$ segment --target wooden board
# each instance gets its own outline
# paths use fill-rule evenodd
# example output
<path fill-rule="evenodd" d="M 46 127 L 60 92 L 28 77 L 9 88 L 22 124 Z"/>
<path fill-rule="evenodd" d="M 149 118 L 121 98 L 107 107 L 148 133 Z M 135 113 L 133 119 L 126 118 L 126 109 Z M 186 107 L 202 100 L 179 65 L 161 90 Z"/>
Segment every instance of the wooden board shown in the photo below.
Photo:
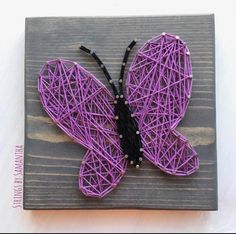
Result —
<path fill-rule="evenodd" d="M 180 16 L 103 18 L 26 18 L 25 72 L 25 144 L 24 209 L 30 209 L 157 209 L 217 210 L 217 170 L 216 153 L 215 88 L 214 15 L 197 15 L 195 16 Z M 114 78 L 119 76 L 120 64 L 126 47 L 132 39 L 138 38 L 139 42 L 131 55 L 130 62 L 136 50 L 147 40 L 164 31 L 178 35 L 187 43 L 192 55 L 193 73 L 193 89 L 191 101 L 186 114 L 178 129 L 186 135 L 199 154 L 200 158 L 200 170 L 195 174 L 189 177 L 180 178 L 166 175 L 145 160 L 140 170 L 128 169 L 126 175 L 117 189 L 104 199 L 89 199 L 83 196 L 77 188 L 77 178 L 80 166 L 85 150 L 79 145 L 73 142 L 56 126 L 52 122 L 42 108 L 37 91 L 37 75 L 42 65 L 48 60 L 58 58 L 64 58 L 78 62 L 94 74 L 106 84 L 106 80 L 100 70 L 91 58 L 78 50 L 79 44 L 84 44 L 97 52 Z"/>

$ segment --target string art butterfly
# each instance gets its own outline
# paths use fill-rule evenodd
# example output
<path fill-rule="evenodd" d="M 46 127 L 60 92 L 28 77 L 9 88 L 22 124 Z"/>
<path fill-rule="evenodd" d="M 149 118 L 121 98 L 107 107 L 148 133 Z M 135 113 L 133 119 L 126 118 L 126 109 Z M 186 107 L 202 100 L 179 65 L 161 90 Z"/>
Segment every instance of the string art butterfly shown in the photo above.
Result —
<path fill-rule="evenodd" d="M 81 164 L 78 182 L 80 189 L 85 196 L 102 198 L 114 189 L 124 175 L 128 164 L 138 168 L 140 167 L 144 157 L 163 171 L 171 175 L 182 176 L 188 176 L 195 172 L 199 167 L 198 155 L 186 138 L 177 131 L 176 127 L 184 116 L 190 98 L 192 86 L 192 71 L 190 53 L 185 43 L 178 36 L 164 33 L 148 41 L 140 48 L 135 56 L 127 73 L 126 86 L 126 93 L 123 88 L 125 69 L 129 55 L 136 42 L 132 41 L 126 49 L 121 68 L 118 89 L 115 85 L 105 65 L 93 51 L 83 46 L 79 48 L 93 57 L 102 70 L 110 85 L 114 94 L 93 75 L 77 63 L 60 59 L 49 61 L 42 67 L 38 77 L 38 89 L 43 107 L 54 122 L 68 135 L 76 142 L 85 147 L 87 151 Z"/>

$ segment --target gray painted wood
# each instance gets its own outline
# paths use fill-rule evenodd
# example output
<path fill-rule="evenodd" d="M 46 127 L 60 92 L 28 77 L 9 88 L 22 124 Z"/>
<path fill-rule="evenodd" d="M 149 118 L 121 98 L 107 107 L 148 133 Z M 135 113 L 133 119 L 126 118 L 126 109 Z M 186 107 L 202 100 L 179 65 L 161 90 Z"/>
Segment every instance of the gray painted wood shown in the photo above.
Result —
<path fill-rule="evenodd" d="M 25 74 L 25 102 L 26 108 L 25 115 L 25 150 L 24 209 L 109 209 L 113 208 L 156 209 L 182 209 L 217 210 L 217 176 L 215 122 L 215 84 L 214 43 L 214 15 L 209 15 L 194 16 L 182 16 L 110 18 L 26 18 Z M 74 143 L 52 123 L 40 104 L 37 89 L 37 74 L 42 65 L 48 60 L 58 58 L 65 58 L 78 62 L 94 74 L 106 84 L 105 78 L 93 60 L 78 50 L 79 44 L 84 44 L 97 52 L 104 62 L 114 78 L 118 77 L 121 62 L 125 48 L 132 39 L 138 38 L 139 42 L 131 55 L 131 60 L 136 50 L 147 40 L 163 31 L 179 35 L 188 45 L 192 55 L 193 73 L 194 81 L 191 101 L 185 117 L 179 126 L 179 130 L 187 136 L 195 147 L 200 157 L 200 170 L 192 176 L 183 178 L 168 176 L 145 160 L 140 170 L 128 169 L 126 174 L 118 188 L 105 198 L 100 200 L 85 198 L 77 188 L 77 178 L 81 161 L 85 152 L 82 147 Z"/>

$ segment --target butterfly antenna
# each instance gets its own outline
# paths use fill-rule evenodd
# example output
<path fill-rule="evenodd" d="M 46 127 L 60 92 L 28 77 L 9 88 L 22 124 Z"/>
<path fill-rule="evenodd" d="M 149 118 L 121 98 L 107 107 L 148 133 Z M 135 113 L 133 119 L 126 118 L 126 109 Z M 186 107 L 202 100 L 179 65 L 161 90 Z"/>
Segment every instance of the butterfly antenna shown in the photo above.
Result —
<path fill-rule="evenodd" d="M 94 59 L 102 70 L 104 74 L 112 88 L 115 95 L 115 96 L 118 95 L 118 92 L 110 75 L 106 67 L 99 57 L 97 56 L 95 52 L 89 49 L 82 45 L 78 48 L 88 54 L 90 54 Z"/>
<path fill-rule="evenodd" d="M 119 81 L 119 93 L 122 93 L 123 95 L 123 82 L 125 67 L 127 63 L 130 52 L 133 48 L 137 42 L 137 41 L 135 38 L 129 45 L 126 49 L 126 51 L 124 55 L 121 67 Z"/>

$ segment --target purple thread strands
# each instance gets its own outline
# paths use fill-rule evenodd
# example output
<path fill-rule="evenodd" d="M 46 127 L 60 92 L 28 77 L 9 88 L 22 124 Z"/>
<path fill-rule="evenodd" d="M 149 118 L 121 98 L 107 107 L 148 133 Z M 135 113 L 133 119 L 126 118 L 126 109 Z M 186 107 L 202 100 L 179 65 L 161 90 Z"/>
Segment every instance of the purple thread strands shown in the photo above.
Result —
<path fill-rule="evenodd" d="M 80 167 L 79 186 L 81 190 L 86 196 L 97 197 L 103 197 L 112 190 L 118 184 L 124 173 L 127 164 L 120 147 L 120 142 L 116 127 L 113 102 L 114 98 L 105 86 L 97 80 L 94 76 L 77 64 L 70 61 L 61 60 L 57 60 L 46 63 L 39 74 L 38 87 L 42 104 L 49 115 L 58 126 L 76 142 L 84 146 L 88 150 Z"/>
<path fill-rule="evenodd" d="M 126 86 L 127 99 L 135 117 L 137 119 L 144 148 L 144 156 L 155 165 L 165 172 L 172 175 L 185 176 L 192 174 L 199 168 L 199 160 L 196 152 L 185 137 L 175 130 L 175 129 L 185 114 L 191 94 L 192 86 L 192 71 L 190 53 L 185 43 L 177 36 L 164 33 L 163 34 L 148 41 L 138 52 L 133 61 L 129 70 Z"/>
<path fill-rule="evenodd" d="M 190 55 L 189 51 L 185 44 L 179 37 L 164 33 L 150 40 L 139 50 L 130 67 L 126 84 L 126 97 L 137 121 L 143 145 L 144 156 L 163 171 L 172 175 L 186 176 L 195 172 L 199 166 L 199 160 L 197 154 L 184 136 L 177 132 L 175 128 L 184 116 L 190 98 L 192 86 L 192 73 Z M 114 97 L 107 88 L 90 73 L 78 64 L 67 60 L 55 60 L 47 62 L 42 68 L 38 78 L 38 89 L 43 107 L 55 123 L 76 142 L 84 146 L 87 150 L 80 168 L 79 187 L 85 196 L 102 198 L 110 192 L 117 186 L 124 174 L 127 166 L 127 162 L 122 151 L 114 113 Z"/>

